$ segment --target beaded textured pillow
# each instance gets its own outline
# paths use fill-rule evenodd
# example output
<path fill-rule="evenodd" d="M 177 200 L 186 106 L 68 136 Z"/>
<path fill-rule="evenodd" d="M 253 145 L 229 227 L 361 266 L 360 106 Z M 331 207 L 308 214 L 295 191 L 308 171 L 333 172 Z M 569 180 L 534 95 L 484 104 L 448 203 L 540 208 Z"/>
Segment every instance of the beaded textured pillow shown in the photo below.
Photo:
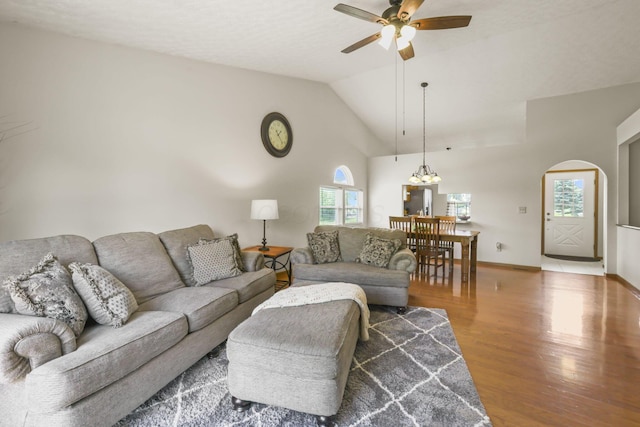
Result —
<path fill-rule="evenodd" d="M 233 234 L 222 238 L 208 240 L 206 239 L 200 239 L 198 243 L 199 245 L 204 244 L 215 241 L 226 239 L 230 241 L 232 245 L 234 251 L 234 255 L 236 262 L 237 267 L 242 271 L 245 271 L 244 263 L 242 257 L 241 249 L 238 242 L 238 237 L 237 232 Z"/>
<path fill-rule="evenodd" d="M 138 304 L 132 292 L 118 279 L 105 269 L 97 265 L 76 263 L 70 263 L 69 268 L 72 272 L 73 285 L 85 304 L 90 316 L 99 324 L 110 325 L 117 328 L 123 325 L 129 318 L 131 314 L 137 310 Z"/>
<path fill-rule="evenodd" d="M 307 233 L 307 237 L 308 243 L 316 263 L 320 264 L 337 262 L 342 260 L 338 238 L 338 230 L 323 232 Z"/>
<path fill-rule="evenodd" d="M 49 253 L 36 265 L 28 272 L 17 276 L 8 278 L 4 283 L 8 288 L 17 313 L 27 315 L 52 318 L 67 323 L 77 337 L 82 333 L 88 316 L 86 309 L 81 299 L 73 288 L 71 276 L 67 271 L 57 260 L 53 254 Z"/>
<path fill-rule="evenodd" d="M 238 266 L 232 242 L 228 239 L 221 239 L 187 247 L 190 260 L 193 267 L 193 277 L 197 287 L 213 281 L 240 275 L 242 272 Z"/>
<path fill-rule="evenodd" d="M 383 268 L 387 267 L 391 258 L 401 246 L 402 242 L 398 239 L 386 239 L 375 236 L 371 233 L 367 233 L 363 247 L 359 257 L 355 260 L 364 264 L 368 264 Z"/>

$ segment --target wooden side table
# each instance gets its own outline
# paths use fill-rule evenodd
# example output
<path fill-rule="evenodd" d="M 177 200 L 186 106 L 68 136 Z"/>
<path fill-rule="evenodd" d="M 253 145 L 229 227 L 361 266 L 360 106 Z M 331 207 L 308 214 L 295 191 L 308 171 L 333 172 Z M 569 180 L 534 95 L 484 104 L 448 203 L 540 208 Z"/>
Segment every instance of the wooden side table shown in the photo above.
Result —
<path fill-rule="evenodd" d="M 292 273 L 291 268 L 290 255 L 294 247 L 268 246 L 269 250 L 267 251 L 258 250 L 263 246 L 257 245 L 241 249 L 244 251 L 249 251 L 262 253 L 265 258 L 265 263 L 268 268 L 272 268 L 274 272 L 281 270 L 285 271 L 287 275 L 287 280 L 276 280 L 276 291 L 286 288 L 291 284 L 291 277 Z"/>

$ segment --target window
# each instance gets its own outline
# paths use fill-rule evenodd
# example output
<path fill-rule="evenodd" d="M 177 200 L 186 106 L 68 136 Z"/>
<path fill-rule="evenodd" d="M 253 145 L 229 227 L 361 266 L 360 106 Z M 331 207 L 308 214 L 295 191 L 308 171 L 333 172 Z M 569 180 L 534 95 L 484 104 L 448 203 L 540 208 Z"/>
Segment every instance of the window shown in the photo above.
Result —
<path fill-rule="evenodd" d="M 319 225 L 356 225 L 363 224 L 363 191 L 355 189 L 344 189 L 337 187 L 320 187 L 320 200 Z"/>
<path fill-rule="evenodd" d="M 584 179 L 554 179 L 554 217 L 584 217 Z"/>
<path fill-rule="evenodd" d="M 320 187 L 319 200 L 319 225 L 358 225 L 363 224 L 364 220 L 363 203 L 364 195 L 363 191 L 355 188 L 349 188 L 353 186 L 353 177 L 347 166 L 339 166 L 334 173 L 334 184 L 339 184 L 348 186 L 350 187 L 326 186 Z"/>
<path fill-rule="evenodd" d="M 465 193 L 454 193 L 450 194 L 447 194 L 447 215 L 455 216 L 459 218 L 464 218 L 468 219 L 471 215 L 470 207 L 471 203 L 471 194 Z"/>

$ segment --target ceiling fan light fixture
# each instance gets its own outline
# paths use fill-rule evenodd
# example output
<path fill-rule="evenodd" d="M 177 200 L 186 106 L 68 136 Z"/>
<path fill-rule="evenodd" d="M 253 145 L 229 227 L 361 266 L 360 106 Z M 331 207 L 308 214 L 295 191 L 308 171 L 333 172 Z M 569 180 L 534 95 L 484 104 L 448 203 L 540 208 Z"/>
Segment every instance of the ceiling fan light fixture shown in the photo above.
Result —
<path fill-rule="evenodd" d="M 382 28 L 381 33 L 381 37 L 378 43 L 381 46 L 387 50 L 389 49 L 394 37 L 396 31 L 394 26 L 392 25 L 387 25 Z"/>
<path fill-rule="evenodd" d="M 397 50 L 400 51 L 408 47 L 410 43 L 410 42 L 406 37 L 402 37 L 402 36 L 396 39 Z"/>
<path fill-rule="evenodd" d="M 408 42 L 412 41 L 415 36 L 417 31 L 415 27 L 409 25 L 405 25 L 401 28 L 400 33 L 403 38 L 407 39 Z"/>

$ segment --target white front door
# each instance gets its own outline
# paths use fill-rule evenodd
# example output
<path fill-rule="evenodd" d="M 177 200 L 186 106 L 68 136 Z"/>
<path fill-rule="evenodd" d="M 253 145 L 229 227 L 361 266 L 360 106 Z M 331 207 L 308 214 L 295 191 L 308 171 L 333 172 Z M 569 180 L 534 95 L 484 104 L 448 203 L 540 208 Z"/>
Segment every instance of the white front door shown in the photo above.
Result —
<path fill-rule="evenodd" d="M 581 170 L 577 171 L 548 172 L 545 174 L 544 247 L 544 253 L 550 255 L 597 257 L 595 242 L 596 218 L 596 198 L 597 170 Z"/>

